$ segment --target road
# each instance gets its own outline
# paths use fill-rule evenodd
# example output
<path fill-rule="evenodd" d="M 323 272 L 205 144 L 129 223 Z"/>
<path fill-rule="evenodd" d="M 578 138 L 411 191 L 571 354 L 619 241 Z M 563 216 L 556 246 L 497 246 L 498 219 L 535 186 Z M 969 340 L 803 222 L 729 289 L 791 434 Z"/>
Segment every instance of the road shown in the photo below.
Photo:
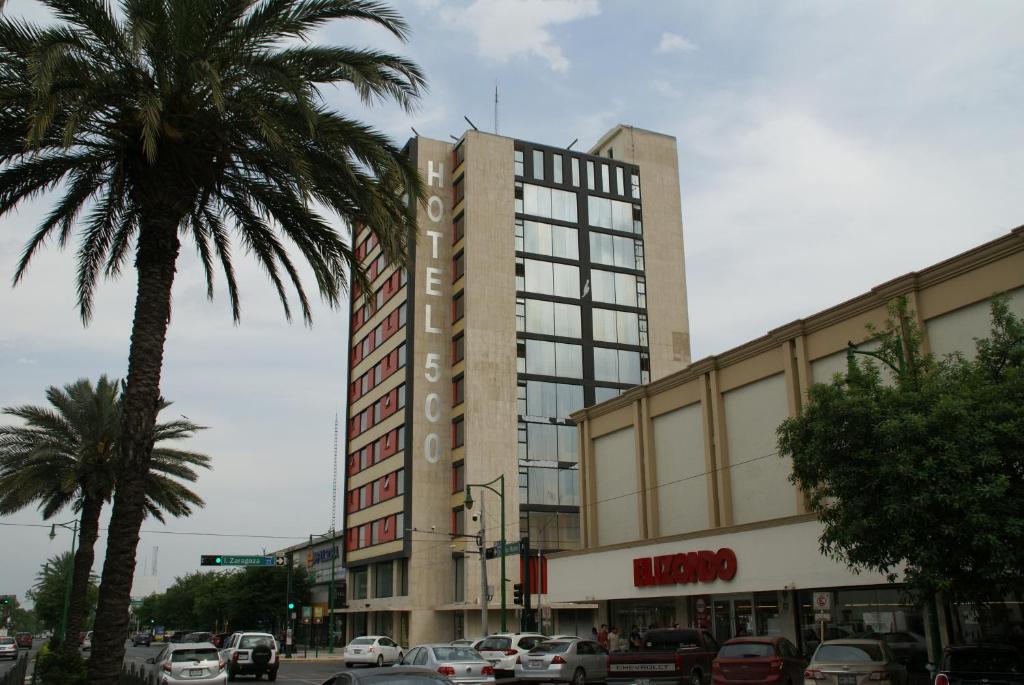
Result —
<path fill-rule="evenodd" d="M 333 661 L 328 663 L 309 661 L 293 661 L 282 658 L 277 681 L 278 685 L 319 685 L 332 675 L 344 669 L 344 664 L 339 661 Z M 150 647 L 141 646 L 137 647 L 128 645 L 125 658 L 126 663 L 133 660 L 136 664 L 144 664 L 146 659 L 157 655 L 162 645 L 158 642 Z M 237 683 L 256 682 L 252 677 L 238 676 Z M 265 677 L 259 681 L 265 683 Z"/>
<path fill-rule="evenodd" d="M 30 658 L 34 657 L 35 652 L 44 644 L 44 640 L 36 639 L 31 650 L 19 649 L 19 656 L 23 657 L 28 651 Z M 1 678 L 18 663 L 14 660 L 5 660 L 0 662 L 0 678 Z"/>

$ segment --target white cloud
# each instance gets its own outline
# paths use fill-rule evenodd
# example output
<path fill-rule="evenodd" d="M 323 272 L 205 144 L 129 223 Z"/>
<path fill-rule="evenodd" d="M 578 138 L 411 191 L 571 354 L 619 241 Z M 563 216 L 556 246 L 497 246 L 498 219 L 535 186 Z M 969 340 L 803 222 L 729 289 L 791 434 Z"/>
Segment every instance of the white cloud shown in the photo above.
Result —
<path fill-rule="evenodd" d="M 562 24 L 600 14 L 600 7 L 597 0 L 474 0 L 466 10 L 450 8 L 443 9 L 443 19 L 475 33 L 480 54 L 490 60 L 503 64 L 520 55 L 529 55 L 542 58 L 554 72 L 568 72 L 570 63 L 549 28 L 554 25 Z"/>
<path fill-rule="evenodd" d="M 680 35 L 669 32 L 663 32 L 657 50 L 660 53 L 683 52 L 689 52 L 697 50 L 697 45 Z"/>

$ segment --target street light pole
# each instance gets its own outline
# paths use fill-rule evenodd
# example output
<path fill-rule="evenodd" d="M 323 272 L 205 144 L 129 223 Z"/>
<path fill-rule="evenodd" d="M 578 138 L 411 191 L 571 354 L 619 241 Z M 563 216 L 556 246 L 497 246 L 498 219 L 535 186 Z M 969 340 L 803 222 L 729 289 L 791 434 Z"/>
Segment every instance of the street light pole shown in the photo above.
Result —
<path fill-rule="evenodd" d="M 480 597 L 481 619 L 481 634 L 485 636 L 489 634 L 488 610 L 489 606 L 487 567 L 486 551 L 485 528 L 485 518 L 484 499 L 480 500 L 480 513 L 479 517 L 480 525 L 480 530 L 477 538 L 481 568 L 481 582 Z"/>
<path fill-rule="evenodd" d="M 507 632 L 506 577 L 506 565 L 505 558 L 506 536 L 505 505 L 505 489 L 504 474 L 484 484 L 466 484 L 465 491 L 464 506 L 468 511 L 472 508 L 474 501 L 471 494 L 471 487 L 479 487 L 484 488 L 499 496 L 500 504 L 500 537 L 499 541 L 500 551 L 500 615 L 502 632 Z M 481 526 L 483 523 L 482 499 L 481 501 Z M 494 483 L 499 483 L 498 489 L 492 487 Z M 480 556 L 484 556 L 482 548 Z"/>
<path fill-rule="evenodd" d="M 59 526 L 68 530 L 71 530 L 73 534 L 71 548 L 71 563 L 66 580 L 62 611 L 62 616 L 59 630 L 62 646 L 66 641 L 67 637 L 66 633 L 71 590 L 73 581 L 75 548 L 77 538 L 78 526 L 78 521 L 74 520 L 69 522 L 52 524 L 49 536 L 51 542 L 56 536 L 55 528 Z"/>

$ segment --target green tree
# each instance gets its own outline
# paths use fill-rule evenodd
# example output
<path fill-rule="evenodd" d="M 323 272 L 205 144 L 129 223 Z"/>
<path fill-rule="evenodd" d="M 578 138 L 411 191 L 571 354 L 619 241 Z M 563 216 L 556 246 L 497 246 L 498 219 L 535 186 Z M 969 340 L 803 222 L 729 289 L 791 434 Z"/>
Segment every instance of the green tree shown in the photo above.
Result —
<path fill-rule="evenodd" d="M 119 474 L 123 471 L 119 449 L 122 407 L 118 382 L 102 375 L 95 386 L 85 378 L 61 388 L 50 386 L 45 393 L 50 407 L 33 406 L 7 407 L 2 412 L 25 422 L 23 426 L 0 426 L 0 514 L 10 514 L 37 503 L 45 520 L 69 506 L 78 514 L 79 535 L 66 634 L 73 636 L 80 632 L 85 616 L 85 589 L 93 564 L 101 510 L 113 495 Z M 209 468 L 209 456 L 165 447 L 159 443 L 190 438 L 200 427 L 186 419 L 156 425 L 154 434 L 157 445 L 153 450 L 145 485 L 145 508 L 149 514 L 162 521 L 164 511 L 176 517 L 189 516 L 193 506 L 203 506 L 202 500 L 179 480 L 193 482 L 198 478 L 192 467 Z M 171 404 L 160 399 L 158 412 Z"/>
<path fill-rule="evenodd" d="M 304 320 L 312 320 L 309 302 L 293 257 L 296 251 L 308 266 L 324 301 L 338 307 L 348 278 L 365 286 L 366 274 L 325 214 L 374 231 L 389 262 L 404 265 L 423 186 L 413 161 L 381 133 L 324 105 L 323 88 L 349 85 L 366 105 L 388 100 L 408 109 L 414 107 L 426 83 L 418 66 L 404 58 L 375 50 L 313 45 L 307 38 L 333 19 L 366 20 L 405 41 L 408 29 L 402 17 L 382 3 L 368 0 L 121 0 L 117 11 L 101 0 L 42 0 L 60 22 L 43 27 L 3 16 L 0 26 L 0 216 L 40 193 L 60 188 L 56 204 L 28 242 L 14 279 L 21 280 L 32 257 L 53 236 L 61 246 L 78 230 L 78 302 L 84 321 L 91 315 L 95 282 L 101 274 L 117 277 L 132 257 L 137 281 L 120 444 L 126 467 L 115 496 L 104 566 L 90 674 L 91 682 L 115 684 L 122 662 L 135 555 L 142 520 L 173 286 L 182 237 L 195 244 L 212 297 L 215 263 L 223 270 L 235 320 L 240 316 L 231 234 L 261 265 L 279 293 L 287 318 L 291 313 L 284 281 L 293 284 Z"/>
<path fill-rule="evenodd" d="M 793 458 L 792 478 L 808 494 L 811 509 L 820 516 L 824 529 L 821 550 L 857 569 L 869 569 L 901 577 L 919 598 L 933 598 L 938 591 L 955 600 L 983 600 L 1004 592 L 1024 590 L 1024 439 L 1024 325 L 1010 311 L 1005 297 L 993 300 L 991 337 L 978 341 L 974 358 L 958 354 L 939 359 L 921 353 L 920 336 L 902 300 L 891 306 L 888 326 L 870 333 L 879 346 L 874 358 L 851 359 L 846 375 L 811 387 L 808 402 L 799 415 L 779 427 L 779 451 Z"/>
<path fill-rule="evenodd" d="M 40 624 L 54 630 L 60 625 L 69 575 L 74 573 L 75 560 L 71 552 L 67 551 L 50 558 L 41 567 L 36 576 L 36 582 L 26 595 L 34 604 L 34 612 Z M 89 573 L 86 579 L 86 584 L 81 594 L 80 605 L 84 610 L 83 625 L 88 625 L 95 609 L 98 591 L 96 575 Z"/>

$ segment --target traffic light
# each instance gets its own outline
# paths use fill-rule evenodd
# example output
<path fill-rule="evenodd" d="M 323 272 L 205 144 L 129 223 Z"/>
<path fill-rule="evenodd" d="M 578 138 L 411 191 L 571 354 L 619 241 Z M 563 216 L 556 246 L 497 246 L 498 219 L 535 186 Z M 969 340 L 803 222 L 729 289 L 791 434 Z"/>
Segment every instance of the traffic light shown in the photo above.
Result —
<path fill-rule="evenodd" d="M 295 609 L 295 603 L 290 601 L 289 603 L 288 601 L 288 610 L 290 611 Z"/>
<path fill-rule="evenodd" d="M 201 566 L 218 566 L 222 565 L 222 559 L 221 555 L 201 555 Z"/>
<path fill-rule="evenodd" d="M 513 603 L 519 605 L 523 605 L 523 587 L 521 583 L 515 583 L 513 587 Z"/>
<path fill-rule="evenodd" d="M 0 605 L 11 605 L 13 597 L 10 595 L 2 595 L 0 598 Z"/>

